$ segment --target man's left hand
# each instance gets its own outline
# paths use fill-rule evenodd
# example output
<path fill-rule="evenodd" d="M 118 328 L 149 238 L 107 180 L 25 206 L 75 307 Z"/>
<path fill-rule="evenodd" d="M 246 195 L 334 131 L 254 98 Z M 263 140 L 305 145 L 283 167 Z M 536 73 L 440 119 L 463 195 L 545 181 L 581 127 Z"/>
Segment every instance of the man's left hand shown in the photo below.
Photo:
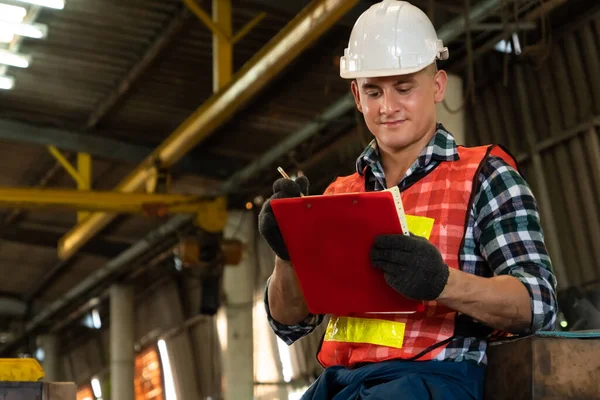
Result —
<path fill-rule="evenodd" d="M 449 275 L 449 268 L 444 262 L 438 249 L 427 239 L 413 235 L 409 236 L 398 234 L 393 235 L 383 235 L 377 236 L 371 251 L 371 260 L 374 266 L 383 271 L 387 283 L 398 292 L 408 298 L 415 300 L 434 300 L 438 298 L 446 286 Z"/>

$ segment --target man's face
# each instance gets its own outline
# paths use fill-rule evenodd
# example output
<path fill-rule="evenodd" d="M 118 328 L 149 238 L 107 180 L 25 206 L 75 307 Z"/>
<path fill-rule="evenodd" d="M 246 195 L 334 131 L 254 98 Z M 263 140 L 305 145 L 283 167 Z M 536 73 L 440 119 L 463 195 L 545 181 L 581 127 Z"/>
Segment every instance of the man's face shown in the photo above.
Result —
<path fill-rule="evenodd" d="M 436 71 L 433 65 L 413 74 L 389 77 L 369 78 L 360 78 L 352 82 L 352 89 L 358 109 L 364 116 L 367 125 L 372 134 L 377 138 L 378 145 L 384 150 L 391 153 L 395 153 L 415 145 L 427 144 L 422 142 L 428 140 L 428 135 L 435 129 L 436 117 L 435 105 L 443 100 L 446 86 L 447 77 L 444 71 Z"/>

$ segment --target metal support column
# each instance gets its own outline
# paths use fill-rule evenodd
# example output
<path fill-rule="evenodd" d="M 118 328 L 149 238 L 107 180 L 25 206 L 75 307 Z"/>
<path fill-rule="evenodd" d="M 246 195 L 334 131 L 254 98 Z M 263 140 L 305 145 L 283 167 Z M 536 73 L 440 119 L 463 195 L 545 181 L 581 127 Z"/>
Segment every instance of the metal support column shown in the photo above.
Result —
<path fill-rule="evenodd" d="M 219 29 L 219 33 L 213 33 L 213 92 L 217 92 L 231 81 L 233 70 L 233 43 L 231 39 L 232 33 L 232 11 L 231 0 L 212 0 L 212 11 L 214 23 Z"/>
<path fill-rule="evenodd" d="M 44 357 L 41 364 L 45 374 L 44 381 L 49 382 L 58 382 L 61 380 L 60 357 L 60 343 L 57 335 L 49 335 L 40 335 L 39 340 L 44 353 Z"/>
<path fill-rule="evenodd" d="M 89 191 L 91 188 L 91 158 L 90 154 L 84 153 L 77 153 L 77 168 L 75 168 L 61 152 L 59 149 L 52 145 L 48 145 L 48 150 L 76 182 L 78 190 L 85 191 Z M 78 222 L 80 222 L 86 218 L 89 213 L 85 212 L 78 212 Z"/>
<path fill-rule="evenodd" d="M 465 121 L 463 87 L 463 82 L 460 76 L 449 73 L 446 91 L 445 106 L 442 102 L 437 105 L 437 120 L 443 123 L 446 128 L 452 133 L 458 145 L 465 145 Z"/>
<path fill-rule="evenodd" d="M 90 154 L 84 153 L 77 153 L 77 167 L 78 173 L 81 179 L 78 183 L 78 189 L 81 190 L 87 191 L 91 190 L 91 177 L 92 173 L 91 158 Z M 78 212 L 78 221 L 80 222 L 85 219 L 89 214 L 85 212 Z"/>
<path fill-rule="evenodd" d="M 134 313 L 134 293 L 132 287 L 123 285 L 113 285 L 110 289 L 110 357 L 111 379 L 111 399 L 116 400 L 134 400 Z"/>
<path fill-rule="evenodd" d="M 541 203 L 540 207 L 540 212 L 544 227 L 545 234 L 547 238 L 548 250 L 551 254 L 554 271 L 556 275 L 559 286 L 563 288 L 569 288 L 568 276 L 565 271 L 564 259 L 558 234 L 558 229 L 554 220 L 548 187 L 540 154 L 536 150 L 536 141 L 534 131 L 534 124 L 531 118 L 531 112 L 526 91 L 526 84 L 524 76 L 523 66 L 521 65 L 516 67 L 516 86 L 522 121 L 524 125 L 525 138 L 532 156 L 532 162 L 534 177 L 538 189 L 536 195 L 539 199 Z"/>
<path fill-rule="evenodd" d="M 242 240 L 245 244 L 245 250 L 239 265 L 225 268 L 224 277 L 224 288 L 226 299 L 227 333 L 227 352 L 223 355 L 224 367 L 223 371 L 225 400 L 245 400 L 254 398 L 253 324 L 253 300 L 255 260 L 253 241 L 255 232 L 253 214 L 249 212 L 231 212 L 224 234 L 228 238 Z"/>

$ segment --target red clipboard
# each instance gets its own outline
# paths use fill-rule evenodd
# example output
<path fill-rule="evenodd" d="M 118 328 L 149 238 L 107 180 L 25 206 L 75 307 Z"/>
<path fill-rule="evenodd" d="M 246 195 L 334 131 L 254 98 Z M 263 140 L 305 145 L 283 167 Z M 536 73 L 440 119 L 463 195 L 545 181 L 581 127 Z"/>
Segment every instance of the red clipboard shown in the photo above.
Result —
<path fill-rule="evenodd" d="M 380 234 L 403 234 L 394 197 L 391 191 L 355 193 L 272 200 L 271 205 L 282 234 L 310 312 L 316 314 L 352 315 L 362 313 L 410 313 L 424 311 L 424 303 L 407 299 L 388 286 L 382 272 L 373 268 L 370 259 L 370 251 L 375 237 Z"/>

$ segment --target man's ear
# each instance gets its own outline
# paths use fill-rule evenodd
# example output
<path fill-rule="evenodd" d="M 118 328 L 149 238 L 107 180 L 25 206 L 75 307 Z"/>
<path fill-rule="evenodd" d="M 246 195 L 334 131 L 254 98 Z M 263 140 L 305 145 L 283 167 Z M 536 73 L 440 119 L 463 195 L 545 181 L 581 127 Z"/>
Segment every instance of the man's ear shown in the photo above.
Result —
<path fill-rule="evenodd" d="M 360 102 L 360 95 L 357 81 L 356 79 L 351 82 L 351 88 L 358 111 L 362 113 L 363 112 L 361 103 Z"/>
<path fill-rule="evenodd" d="M 435 103 L 441 103 L 445 97 L 445 93 L 447 85 L 448 78 L 446 73 L 444 70 L 440 70 L 435 74 L 434 81 L 434 99 Z"/>

